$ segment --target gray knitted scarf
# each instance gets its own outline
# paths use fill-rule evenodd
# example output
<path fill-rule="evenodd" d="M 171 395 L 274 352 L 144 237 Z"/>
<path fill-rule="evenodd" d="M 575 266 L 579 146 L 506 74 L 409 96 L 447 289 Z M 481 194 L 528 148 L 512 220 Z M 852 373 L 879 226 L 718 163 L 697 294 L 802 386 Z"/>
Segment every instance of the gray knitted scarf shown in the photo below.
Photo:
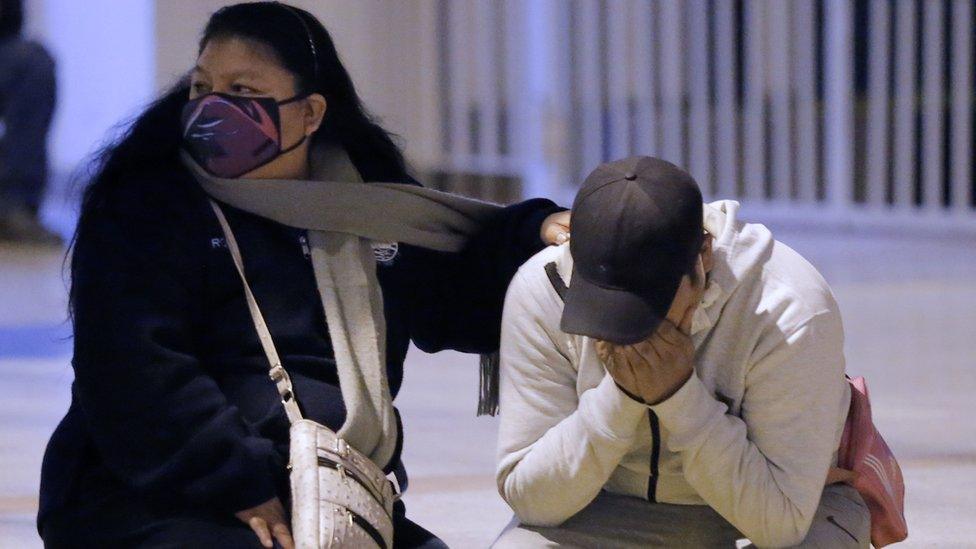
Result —
<path fill-rule="evenodd" d="M 343 148 L 320 146 L 311 151 L 311 180 L 221 179 L 208 174 L 185 152 L 181 158 L 207 193 L 216 200 L 279 223 L 308 231 L 314 272 L 332 340 L 347 417 L 337 434 L 380 465 L 388 463 L 394 452 L 398 435 L 386 373 L 386 330 L 381 289 L 377 278 L 372 244 L 400 242 L 437 251 L 459 252 L 485 222 L 499 211 L 499 206 L 413 185 L 390 183 L 365 183 Z M 482 359 L 482 398 L 478 413 L 493 413 L 497 396 L 497 359 Z"/>

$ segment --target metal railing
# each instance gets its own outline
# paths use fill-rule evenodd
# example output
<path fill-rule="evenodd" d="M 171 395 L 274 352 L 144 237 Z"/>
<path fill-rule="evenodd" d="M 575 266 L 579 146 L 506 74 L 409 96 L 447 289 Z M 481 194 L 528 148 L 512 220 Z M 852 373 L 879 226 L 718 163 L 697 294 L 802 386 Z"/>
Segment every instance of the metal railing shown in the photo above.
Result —
<path fill-rule="evenodd" d="M 438 90 L 433 150 L 435 170 L 517 178 L 525 194 L 550 196 L 567 201 L 587 173 L 602 161 L 637 154 L 660 156 L 688 169 L 709 197 L 738 198 L 760 211 L 802 212 L 827 220 L 885 219 L 899 224 L 907 220 L 953 227 L 976 227 L 973 173 L 974 141 L 974 1 L 970 0 L 500 0 L 440 0 L 425 9 L 432 22 Z"/>

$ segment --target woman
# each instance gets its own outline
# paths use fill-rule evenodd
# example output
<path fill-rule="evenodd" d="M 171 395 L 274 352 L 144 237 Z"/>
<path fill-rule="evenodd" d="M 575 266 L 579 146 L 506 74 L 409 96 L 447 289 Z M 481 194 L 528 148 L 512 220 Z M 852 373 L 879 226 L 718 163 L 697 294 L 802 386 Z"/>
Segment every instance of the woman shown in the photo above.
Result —
<path fill-rule="evenodd" d="M 110 148 L 84 199 L 73 255 L 71 299 L 75 330 L 74 379 L 72 406 L 49 442 L 42 474 L 39 530 L 47 546 L 271 547 L 273 542 L 291 546 L 286 515 L 288 491 L 288 421 L 273 383 L 244 298 L 243 289 L 206 193 L 179 159 L 185 140 L 185 107 L 206 97 L 251 98 L 278 112 L 278 151 L 256 161 L 225 143 L 212 143 L 216 153 L 195 141 L 190 152 L 217 176 L 251 179 L 300 179 L 309 177 L 310 149 L 323 142 L 345 150 L 364 181 L 410 182 L 401 153 L 384 130 L 368 117 L 324 27 L 309 13 L 275 2 L 232 5 L 215 13 L 206 26 L 190 81 L 177 86 L 144 112 L 119 142 Z M 409 341 L 428 352 L 446 349 L 485 354 L 497 348 L 503 295 L 513 273 L 524 260 L 568 230 L 568 215 L 547 200 L 532 200 L 502 209 L 460 253 L 436 252 L 402 243 L 377 264 L 386 324 L 386 370 L 392 395 L 397 395 Z M 239 242 L 248 277 L 307 417 L 337 430 L 346 417 L 335 361 L 304 232 L 225 205 L 223 209 Z M 434 535 L 408 520 L 402 503 L 395 510 L 395 537 L 397 546 L 444 546 Z M 398 451 L 385 467 L 406 480 Z M 217 122 L 195 119 L 196 128 Z"/>

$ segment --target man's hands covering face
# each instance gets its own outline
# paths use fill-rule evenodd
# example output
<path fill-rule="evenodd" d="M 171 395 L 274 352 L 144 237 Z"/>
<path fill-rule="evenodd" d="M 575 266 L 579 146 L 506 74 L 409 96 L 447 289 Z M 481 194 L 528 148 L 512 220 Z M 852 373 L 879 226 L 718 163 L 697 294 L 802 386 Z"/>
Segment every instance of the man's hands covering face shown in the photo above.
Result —
<path fill-rule="evenodd" d="M 618 345 L 603 341 L 597 341 L 597 352 L 613 379 L 625 392 L 649 405 L 658 404 L 673 395 L 693 375 L 695 350 L 690 334 L 693 317 L 704 291 L 705 274 L 701 259 L 699 261 L 695 278 L 686 276 L 683 280 L 669 314 L 650 337 L 634 345 Z"/>
<path fill-rule="evenodd" d="M 597 343 L 597 350 L 608 371 L 618 385 L 626 392 L 649 405 L 658 404 L 673 395 L 689 378 L 693 372 L 695 351 L 691 338 L 668 320 L 664 320 L 652 336 L 645 340 L 634 345 L 620 346 L 601 341 Z"/>

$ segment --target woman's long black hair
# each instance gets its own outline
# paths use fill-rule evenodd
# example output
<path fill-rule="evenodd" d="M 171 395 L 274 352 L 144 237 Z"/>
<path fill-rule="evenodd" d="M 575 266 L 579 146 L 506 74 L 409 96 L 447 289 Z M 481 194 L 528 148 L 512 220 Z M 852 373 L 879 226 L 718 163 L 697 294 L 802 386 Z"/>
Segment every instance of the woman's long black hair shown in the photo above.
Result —
<path fill-rule="evenodd" d="M 278 2 L 250 2 L 224 7 L 211 16 L 199 44 L 198 53 L 213 39 L 239 38 L 257 41 L 272 50 L 283 67 L 295 75 L 299 94 L 319 93 L 326 98 L 328 106 L 322 125 L 312 138 L 312 143 L 329 141 L 343 145 L 365 180 L 405 182 L 410 180 L 402 153 L 390 134 L 379 125 L 366 110 L 355 89 L 349 74 L 341 62 L 331 36 L 322 24 L 307 11 Z M 189 79 L 184 77 L 136 118 L 120 137 L 97 155 L 93 175 L 82 196 L 81 211 L 73 242 L 84 237 L 85 229 L 111 194 L 113 188 L 140 184 L 140 175 L 150 170 L 168 169 L 181 170 L 178 158 L 182 137 L 180 114 L 189 97 Z M 76 266 L 72 260 L 72 280 Z"/>

